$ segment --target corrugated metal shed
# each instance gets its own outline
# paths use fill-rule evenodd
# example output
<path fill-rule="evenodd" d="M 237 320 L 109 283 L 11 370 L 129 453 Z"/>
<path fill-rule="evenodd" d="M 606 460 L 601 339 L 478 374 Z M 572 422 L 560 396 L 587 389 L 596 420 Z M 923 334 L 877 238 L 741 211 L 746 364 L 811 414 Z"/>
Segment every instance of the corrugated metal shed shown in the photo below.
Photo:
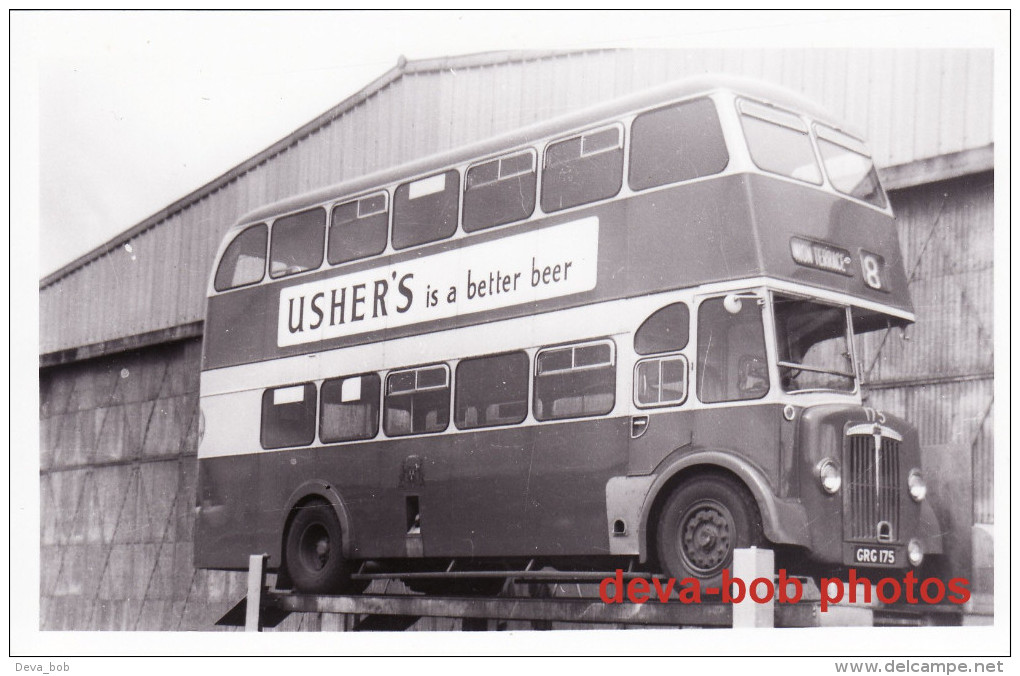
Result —
<path fill-rule="evenodd" d="M 565 53 L 499 53 L 405 63 L 276 144 L 91 253 L 47 277 L 41 284 L 41 355 L 196 324 L 202 317 L 205 285 L 215 250 L 224 230 L 243 213 L 265 203 L 455 147 L 673 79 L 708 73 L 726 73 L 765 79 L 802 93 L 867 134 L 878 165 L 895 170 L 914 165 L 945 172 L 945 162 L 928 165 L 928 159 L 986 150 L 992 142 L 992 52 L 988 50 L 747 50 L 607 51 Z M 967 158 L 990 170 L 990 151 Z M 102 303 L 87 302 L 100 295 Z"/>
<path fill-rule="evenodd" d="M 970 450 L 973 476 L 973 510 L 975 523 L 994 522 L 993 469 L 994 340 L 993 275 L 993 174 L 984 173 L 893 192 L 892 198 L 913 301 L 918 321 L 905 331 L 877 332 L 862 342 L 861 350 L 872 406 L 902 414 L 918 427 L 922 447 L 951 444 Z"/>

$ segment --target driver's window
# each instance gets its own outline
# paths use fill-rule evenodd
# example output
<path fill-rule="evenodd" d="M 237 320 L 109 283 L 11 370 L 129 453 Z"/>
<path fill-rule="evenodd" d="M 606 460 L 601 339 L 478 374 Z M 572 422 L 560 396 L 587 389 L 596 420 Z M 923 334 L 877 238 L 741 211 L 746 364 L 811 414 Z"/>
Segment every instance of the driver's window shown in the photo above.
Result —
<path fill-rule="evenodd" d="M 707 403 L 756 399 L 763 397 L 769 391 L 769 381 L 761 306 L 757 298 L 733 296 L 728 304 L 723 297 L 709 299 L 701 303 L 698 315 L 697 393 L 700 400 Z"/>

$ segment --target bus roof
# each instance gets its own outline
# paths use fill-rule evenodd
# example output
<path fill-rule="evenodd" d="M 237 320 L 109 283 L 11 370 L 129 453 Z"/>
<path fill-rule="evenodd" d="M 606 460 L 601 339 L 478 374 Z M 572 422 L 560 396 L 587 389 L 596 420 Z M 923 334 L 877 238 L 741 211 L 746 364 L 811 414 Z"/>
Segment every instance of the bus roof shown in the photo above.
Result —
<path fill-rule="evenodd" d="M 228 237 L 245 225 L 346 196 L 353 196 L 431 171 L 513 149 L 543 137 L 593 124 L 610 117 L 649 107 L 672 100 L 720 91 L 727 91 L 744 95 L 804 114 L 858 138 L 862 135 L 833 117 L 814 102 L 793 91 L 761 81 L 730 76 L 715 75 L 683 79 L 618 98 L 577 111 L 519 128 L 513 131 L 349 180 L 265 205 L 246 214 L 226 233 Z"/>

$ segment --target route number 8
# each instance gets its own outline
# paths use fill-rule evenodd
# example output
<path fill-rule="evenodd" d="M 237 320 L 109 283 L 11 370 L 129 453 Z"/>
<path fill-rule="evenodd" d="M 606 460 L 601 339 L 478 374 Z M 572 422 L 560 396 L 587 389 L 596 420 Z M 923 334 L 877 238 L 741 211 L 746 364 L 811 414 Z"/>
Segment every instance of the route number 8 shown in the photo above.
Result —
<path fill-rule="evenodd" d="M 879 290 L 883 290 L 883 284 L 881 276 L 883 259 L 881 257 L 870 253 L 862 252 L 861 257 L 861 263 L 865 283 L 871 288 Z"/>

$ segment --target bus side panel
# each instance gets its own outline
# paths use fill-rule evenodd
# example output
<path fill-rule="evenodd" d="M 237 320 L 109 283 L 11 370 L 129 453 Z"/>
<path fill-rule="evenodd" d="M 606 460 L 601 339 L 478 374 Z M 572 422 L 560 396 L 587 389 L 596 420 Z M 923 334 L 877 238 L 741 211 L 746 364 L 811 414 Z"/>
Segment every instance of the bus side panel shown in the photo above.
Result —
<path fill-rule="evenodd" d="M 264 516 L 257 499 L 259 484 L 259 454 L 241 455 L 198 459 L 198 516 L 196 520 L 194 538 L 194 563 L 197 568 L 244 569 L 248 568 L 248 555 L 267 550 L 260 538 L 265 529 L 263 525 Z"/>
<path fill-rule="evenodd" d="M 727 451 L 756 468 L 772 484 L 774 492 L 778 493 L 780 466 L 780 425 L 782 421 L 781 404 L 709 408 L 687 411 L 673 411 L 651 414 L 645 433 L 639 438 L 631 441 L 631 451 L 627 472 L 632 475 L 650 474 L 673 450 L 682 449 L 681 454 L 710 449 Z"/>
<path fill-rule="evenodd" d="M 422 533 L 426 556 L 490 556 L 507 554 L 511 548 L 519 552 L 528 536 L 528 479 L 535 452 L 533 427 L 518 427 L 473 432 L 446 437 L 441 444 L 430 443 L 424 452 L 427 457 L 422 502 Z"/>
<path fill-rule="evenodd" d="M 275 334 L 278 309 L 279 285 L 257 285 L 208 298 L 203 334 L 203 371 L 227 365 L 245 364 L 274 358 L 282 355 L 276 346 Z"/>
<path fill-rule="evenodd" d="M 427 449 L 426 492 L 422 507 L 422 531 L 426 556 L 608 555 L 609 551 L 606 521 L 605 482 L 625 471 L 630 418 L 618 418 L 581 420 L 457 435 Z"/>
<path fill-rule="evenodd" d="M 363 443 L 263 453 L 262 511 L 275 524 L 275 536 L 282 544 L 284 535 L 281 531 L 286 515 L 281 512 L 295 491 L 309 480 L 322 481 L 331 486 L 341 498 L 350 515 L 354 530 L 355 557 L 399 557 L 405 554 L 404 536 L 406 532 L 403 495 L 398 489 L 402 456 L 392 441 L 387 444 Z"/>
<path fill-rule="evenodd" d="M 205 329 L 204 370 L 419 334 L 660 291 L 765 274 L 850 294 L 910 310 L 903 263 L 893 221 L 888 215 L 836 195 L 788 181 L 755 174 L 737 174 L 639 194 L 623 199 L 473 235 L 462 240 L 447 240 L 413 250 L 310 273 L 276 283 L 258 285 L 209 297 Z M 599 262 L 597 287 L 592 291 L 530 303 L 521 303 L 477 313 L 466 312 L 456 317 L 387 329 L 368 327 L 363 333 L 280 348 L 276 343 L 281 288 L 373 269 L 479 243 L 488 242 L 589 217 L 599 218 Z M 791 239 L 795 236 L 846 249 L 851 259 L 844 274 L 796 264 L 791 253 Z M 883 257 L 884 265 L 882 289 L 867 286 L 861 265 L 861 249 Z M 523 269 L 521 278 L 530 278 L 530 269 Z"/>
<path fill-rule="evenodd" d="M 626 469 L 631 419 L 627 416 L 553 425 L 538 428 L 535 463 L 530 474 L 529 497 L 537 507 L 530 515 L 529 524 L 536 534 L 532 539 L 532 552 L 540 551 L 553 555 L 601 555 L 609 553 L 605 483 L 612 477 L 624 474 Z"/>
<path fill-rule="evenodd" d="M 626 206 L 627 250 L 623 273 L 629 275 L 627 288 L 622 295 L 631 296 L 681 288 L 759 274 L 761 269 L 755 245 L 747 197 L 747 175 L 737 175 L 635 196 L 623 202 Z"/>

